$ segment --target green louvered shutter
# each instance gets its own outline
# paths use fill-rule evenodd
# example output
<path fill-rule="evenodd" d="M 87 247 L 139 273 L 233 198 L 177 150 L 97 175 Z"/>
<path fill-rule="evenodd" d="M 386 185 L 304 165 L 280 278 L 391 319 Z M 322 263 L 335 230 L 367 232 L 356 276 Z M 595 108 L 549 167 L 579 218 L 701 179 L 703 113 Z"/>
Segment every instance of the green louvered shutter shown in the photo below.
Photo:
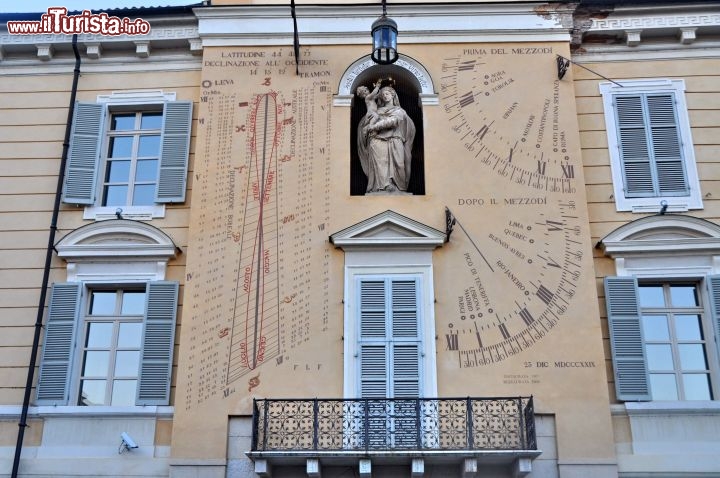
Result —
<path fill-rule="evenodd" d="M 363 280 L 359 281 L 360 307 L 359 313 L 360 325 L 360 398 L 388 398 L 388 369 L 387 362 L 388 356 L 386 332 L 386 303 L 385 280 Z"/>
<path fill-rule="evenodd" d="M 147 299 L 142 344 L 140 375 L 136 405 L 169 405 L 170 387 L 175 328 L 179 286 L 178 282 L 162 281 L 156 281 L 147 283 Z"/>
<path fill-rule="evenodd" d="M 360 397 L 365 398 L 419 397 L 421 388 L 420 383 L 421 344 L 420 340 L 418 282 L 417 278 L 403 279 L 381 278 L 365 279 L 359 280 L 360 376 Z"/>
<path fill-rule="evenodd" d="M 715 330 L 715 341 L 718 348 L 718 352 L 720 352 L 720 275 L 707 276 L 708 289 L 709 291 L 710 304 Z"/>
<path fill-rule="evenodd" d="M 63 189 L 63 202 L 72 204 L 93 205 L 95 201 L 97 180 L 105 105 L 94 103 L 76 103 L 73 116 L 71 136 Z"/>
<path fill-rule="evenodd" d="M 614 371 L 616 392 L 618 400 L 627 401 L 647 401 L 651 399 L 641 324 L 641 316 L 638 299 L 638 291 L 637 280 L 633 277 L 605 277 L 605 291 Z"/>
<path fill-rule="evenodd" d="M 681 196 L 689 194 L 689 190 L 683 157 L 674 95 L 670 93 L 657 94 L 619 95 L 614 98 L 621 161 L 623 170 L 625 193 L 627 197 Z"/>
<path fill-rule="evenodd" d="M 392 308 L 391 312 L 392 318 L 391 322 L 393 343 L 392 386 L 392 397 L 420 397 L 420 350 L 418 316 L 418 301 L 417 280 L 410 280 L 391 280 L 391 298 Z"/>
<path fill-rule="evenodd" d="M 67 405 L 69 400 L 69 384 L 71 372 L 77 320 L 79 312 L 81 292 L 82 288 L 80 283 L 57 283 L 52 286 L 45 330 L 37 389 L 36 404 L 41 405 Z"/>
<path fill-rule="evenodd" d="M 659 95 L 648 95 L 647 99 L 650 130 L 654 159 L 657 170 L 658 192 L 660 196 L 674 196 L 689 195 L 689 190 L 682 152 L 682 145 L 679 132 L 675 98 L 673 94 L 668 93 Z"/>
<path fill-rule="evenodd" d="M 177 101 L 165 103 L 158 180 L 155 201 L 159 203 L 175 203 L 184 202 L 185 197 L 192 118 L 192 101 Z"/>

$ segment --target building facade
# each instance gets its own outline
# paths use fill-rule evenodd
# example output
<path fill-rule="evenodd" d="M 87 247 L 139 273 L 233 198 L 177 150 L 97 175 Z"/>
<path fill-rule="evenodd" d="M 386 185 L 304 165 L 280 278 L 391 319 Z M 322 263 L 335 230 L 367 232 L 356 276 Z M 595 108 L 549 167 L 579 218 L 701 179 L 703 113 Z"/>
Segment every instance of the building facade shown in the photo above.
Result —
<path fill-rule="evenodd" d="M 14 33 L 15 21 L 35 22 L 41 15 L 7 13 L 0 39 L 1 162 L 0 303 L 4 320 L 0 352 L 0 474 L 11 476 L 293 477 L 298 476 L 691 477 L 720 475 L 718 458 L 720 334 L 719 216 L 716 204 L 720 16 L 717 2 L 391 2 L 215 1 L 195 5 L 55 14 L 89 30 L 92 18 L 137 29 L 125 34 Z M 392 18 L 399 32 L 396 62 L 373 61 L 370 30 Z"/>

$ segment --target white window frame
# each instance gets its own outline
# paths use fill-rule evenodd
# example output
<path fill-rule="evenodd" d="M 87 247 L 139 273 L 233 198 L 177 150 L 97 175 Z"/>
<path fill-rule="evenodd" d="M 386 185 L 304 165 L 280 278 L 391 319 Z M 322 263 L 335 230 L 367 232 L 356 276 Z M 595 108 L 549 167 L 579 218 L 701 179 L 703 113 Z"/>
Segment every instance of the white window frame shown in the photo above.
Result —
<path fill-rule="evenodd" d="M 104 177 L 107 165 L 107 154 L 109 142 L 109 135 L 110 121 L 105 121 L 103 126 L 100 162 L 96 182 L 97 200 L 96 205 L 84 207 L 83 219 L 94 220 L 112 219 L 116 218 L 119 209 L 122 218 L 138 220 L 150 220 L 154 218 L 165 218 L 165 204 L 160 204 L 137 206 L 126 205 L 121 207 L 115 206 L 101 206 Z M 176 100 L 176 93 L 172 92 L 167 93 L 157 90 L 134 90 L 123 92 L 114 92 L 109 95 L 98 95 L 97 103 L 106 105 L 105 117 L 109 119 L 112 114 L 122 110 L 130 112 L 151 111 L 167 102 Z"/>
<path fill-rule="evenodd" d="M 620 227 L 603 238 L 599 244 L 606 256 L 614 259 L 616 277 L 635 277 L 639 283 L 663 283 L 696 282 L 704 310 L 703 317 L 703 331 L 706 335 L 706 352 L 708 360 L 716 361 L 710 367 L 711 385 L 714 397 L 713 403 L 720 400 L 720 346 L 714 338 L 716 336 L 710 303 L 707 276 L 720 275 L 720 226 L 702 219 L 684 215 L 655 215 L 639 219 Z M 690 407 L 707 402 L 701 401 L 677 401 Z M 640 403 L 632 406 L 643 408 L 644 404 Z"/>
<path fill-rule="evenodd" d="M 166 281 L 167 262 L 176 256 L 178 249 L 170 237 L 155 227 L 143 222 L 124 220 L 111 220 L 92 223 L 70 232 L 57 243 L 56 248 L 59 257 L 67 261 L 67 282 L 80 284 L 79 312 L 76 318 L 74 338 L 74 350 L 71 360 L 68 390 L 68 407 L 76 407 L 80 411 L 100 407 L 104 410 L 141 408 L 146 405 L 137 405 L 116 407 L 111 405 L 89 406 L 77 405 L 80 391 L 80 383 L 82 360 L 82 342 L 85 337 L 85 326 L 88 319 L 93 317 L 88 315 L 90 294 L 93 290 L 104 289 L 127 289 L 138 287 L 145 291 L 149 282 Z"/>
<path fill-rule="evenodd" d="M 78 104 L 73 126 L 68 168 L 73 173 L 66 178 L 66 188 L 69 192 L 66 199 L 65 187 L 63 193 L 63 201 L 73 204 L 84 204 L 83 218 L 90 220 L 103 220 L 119 218 L 139 220 L 148 220 L 165 217 L 165 202 L 178 202 L 184 198 L 184 192 L 173 197 L 173 189 L 168 190 L 166 186 L 178 181 L 182 178 L 178 173 L 182 164 L 188 162 L 189 148 L 189 138 L 182 129 L 192 119 L 183 117 L 183 107 L 190 113 L 192 105 L 185 106 L 176 101 L 176 93 L 165 93 L 160 90 L 130 90 L 106 95 L 99 95 L 95 103 Z M 161 133 L 162 148 L 169 148 L 158 159 L 159 174 L 157 178 L 156 194 L 162 191 L 164 201 L 150 205 L 134 206 L 130 205 L 116 206 L 101 206 L 109 139 L 110 117 L 115 113 L 126 112 L 151 111 L 162 109 L 164 114 L 163 123 L 167 137 Z M 90 204 L 86 182 L 94 160 L 96 173 L 93 178 L 94 204 Z M 75 133 L 75 119 L 83 119 L 77 123 L 84 128 Z M 172 114 L 173 122 L 167 125 L 168 114 Z M 97 138 L 97 147 L 90 146 L 96 142 L 90 138 Z M 168 105 L 172 105 L 172 113 L 168 113 Z M 187 163 L 182 174 L 187 174 Z M 95 128 L 96 117 L 99 123 Z"/>
<path fill-rule="evenodd" d="M 145 301 L 147 302 L 146 289 L 138 289 L 128 284 L 104 285 L 85 286 L 81 298 L 81 307 L 76 330 L 76 356 L 73 362 L 73 374 L 71 378 L 70 401 L 71 405 L 80 405 L 80 389 L 83 379 L 83 369 L 85 362 L 84 353 L 86 349 L 85 345 L 89 323 L 108 323 L 113 324 L 113 340 L 110 346 L 106 349 L 110 355 L 110 372 L 103 376 L 106 382 L 105 388 L 107 392 L 112 390 L 108 383 L 113 383 L 117 377 L 117 368 L 114 358 L 119 350 L 115 342 L 117 328 L 115 324 L 126 323 L 139 323 L 143 325 L 143 315 L 122 316 L 113 314 L 100 316 L 96 315 L 90 315 L 90 306 L 92 298 L 94 292 L 112 292 L 116 294 L 121 290 L 125 292 L 135 290 L 142 290 L 145 295 Z M 140 377 L 139 367 L 134 377 L 137 387 Z M 136 349 L 139 355 L 142 351 L 142 343 L 139 343 Z M 118 406 L 108 403 L 93 406 Z M 112 394 L 105 396 L 106 401 L 111 401 Z"/>
<path fill-rule="evenodd" d="M 602 96 L 612 176 L 614 195 L 617 211 L 631 211 L 636 213 L 659 212 L 665 203 L 669 212 L 687 211 L 693 209 L 702 209 L 703 205 L 687 107 L 685 96 L 685 80 L 657 79 L 602 82 L 599 87 Z M 618 94 L 637 93 L 661 93 L 672 92 L 676 101 L 678 128 L 681 138 L 686 177 L 689 188 L 689 196 L 665 196 L 634 198 L 625 197 L 622 159 L 620 153 L 614 102 L 614 96 Z"/>
<path fill-rule="evenodd" d="M 344 398 L 349 399 L 360 398 L 360 371 L 357 358 L 360 352 L 358 307 L 357 280 L 385 278 L 400 279 L 404 276 L 410 279 L 419 279 L 420 310 L 419 332 L 421 363 L 419 372 L 420 386 L 419 398 L 437 396 L 436 362 L 435 357 L 435 331 L 433 307 L 432 268 L 428 266 L 399 265 L 394 266 L 353 265 L 345 268 L 345 297 L 344 350 L 346 358 L 344 362 Z"/>
<path fill-rule="evenodd" d="M 700 323 L 703 339 L 692 342 L 702 346 L 707 362 L 707 374 L 710 380 L 710 392 L 713 397 L 712 401 L 718 400 L 720 389 L 718 382 L 720 381 L 720 364 L 716 347 L 713 347 L 715 334 L 712 322 L 706 280 L 696 280 L 666 279 L 658 278 L 650 280 L 642 280 L 637 283 L 639 287 L 650 284 L 662 286 L 665 295 L 665 288 L 680 285 L 691 285 L 695 287 L 700 305 L 696 307 L 665 307 L 653 308 L 640 306 L 641 315 L 671 315 L 688 314 L 701 316 Z M 679 398 L 671 401 L 695 402 L 700 400 L 692 400 L 683 397 L 684 391 L 678 379 L 678 375 L 683 375 L 676 360 L 678 356 L 678 343 L 685 343 L 689 341 L 680 341 L 675 338 L 673 330 L 670 330 L 670 338 L 662 341 L 663 344 L 668 343 L 672 349 L 673 364 L 674 366 L 672 371 L 676 378 L 676 392 Z M 648 345 L 656 343 L 643 337 L 643 346 L 647 350 Z M 690 312 L 680 312 L 679 309 L 695 309 Z M 650 382 L 650 391 L 652 397 L 652 386 Z M 654 396 L 651 401 L 659 401 Z M 648 369 L 648 373 L 652 375 L 652 370 Z M 668 326 L 672 329 L 670 322 Z"/>

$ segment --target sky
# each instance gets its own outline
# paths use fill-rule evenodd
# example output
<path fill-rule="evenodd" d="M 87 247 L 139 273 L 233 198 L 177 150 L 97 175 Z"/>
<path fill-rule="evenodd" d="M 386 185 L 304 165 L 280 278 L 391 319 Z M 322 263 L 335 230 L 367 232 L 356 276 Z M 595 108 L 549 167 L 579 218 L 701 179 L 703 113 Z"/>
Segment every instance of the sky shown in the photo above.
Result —
<path fill-rule="evenodd" d="M 154 7 L 158 6 L 185 5 L 200 3 L 200 0 L 59 0 L 55 1 L 51 0 L 24 0 L 20 1 L 10 0 L 0 0 L 0 13 L 17 12 L 35 13 L 40 12 L 46 12 L 48 7 L 65 7 L 70 11 L 118 8 L 147 6 Z"/>

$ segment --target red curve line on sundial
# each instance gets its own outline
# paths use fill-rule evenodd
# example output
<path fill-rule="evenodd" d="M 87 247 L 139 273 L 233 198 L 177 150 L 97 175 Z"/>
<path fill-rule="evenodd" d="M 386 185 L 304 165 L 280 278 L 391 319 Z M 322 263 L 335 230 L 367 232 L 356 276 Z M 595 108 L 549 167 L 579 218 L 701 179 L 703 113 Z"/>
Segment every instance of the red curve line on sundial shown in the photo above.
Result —
<path fill-rule="evenodd" d="M 275 92 L 256 96 L 253 114 L 249 179 L 255 181 L 252 188 L 248 189 L 246 201 L 246 213 L 252 201 L 257 203 L 257 219 L 254 233 L 250 265 L 239 271 L 244 276 L 242 289 L 245 293 L 244 330 L 244 336 L 239 345 L 242 366 L 252 371 L 264 360 L 267 341 L 264 332 L 266 313 L 265 299 L 266 287 L 265 253 L 269 262 L 269 252 L 265 251 L 266 240 L 265 236 L 266 206 L 270 201 L 272 190 L 275 185 L 275 172 L 277 151 L 280 129 L 277 122 L 278 114 L 276 96 Z M 228 380 L 231 375 L 233 349 L 232 349 L 228 372 Z M 246 214 L 245 225 L 251 224 Z"/>

